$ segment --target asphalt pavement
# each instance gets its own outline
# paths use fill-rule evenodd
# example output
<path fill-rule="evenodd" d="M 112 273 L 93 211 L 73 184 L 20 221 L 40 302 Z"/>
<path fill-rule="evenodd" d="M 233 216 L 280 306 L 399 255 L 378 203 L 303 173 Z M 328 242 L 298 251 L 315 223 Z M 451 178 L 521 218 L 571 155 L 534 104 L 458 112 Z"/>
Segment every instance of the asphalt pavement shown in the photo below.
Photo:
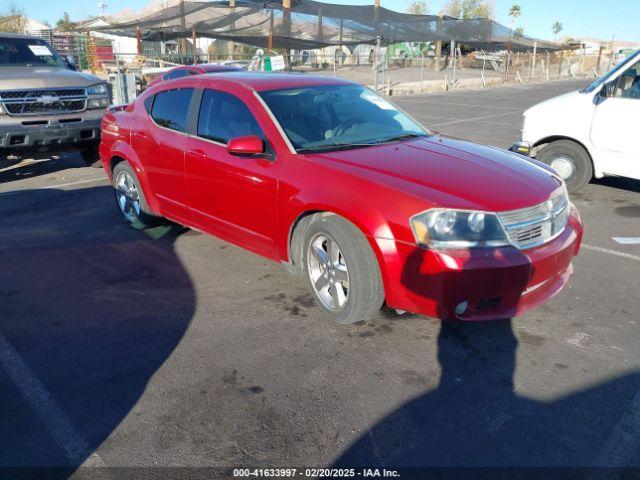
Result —
<path fill-rule="evenodd" d="M 640 466 L 640 314 L 640 245 L 619 245 L 611 237 L 640 235 L 640 182 L 621 179 L 599 180 L 572 197 L 585 222 L 585 246 L 574 262 L 575 272 L 570 284 L 549 303 L 519 318 L 482 323 L 446 322 L 385 310 L 374 320 L 348 326 L 333 325 L 315 306 L 304 281 L 289 276 L 277 265 L 210 236 L 169 225 L 142 232 L 130 230 L 119 218 L 110 186 L 103 171 L 82 166 L 79 156 L 70 154 L 55 158 L 27 159 L 0 172 L 0 467 L 88 467 L 76 475 L 101 467 L 268 467 L 352 465 L 370 466 L 565 467 Z M 523 109 L 540 101 L 583 86 L 581 81 L 396 98 L 398 104 L 436 131 L 504 147 L 518 140 Z M 544 478 L 562 478 L 552 471 Z"/>

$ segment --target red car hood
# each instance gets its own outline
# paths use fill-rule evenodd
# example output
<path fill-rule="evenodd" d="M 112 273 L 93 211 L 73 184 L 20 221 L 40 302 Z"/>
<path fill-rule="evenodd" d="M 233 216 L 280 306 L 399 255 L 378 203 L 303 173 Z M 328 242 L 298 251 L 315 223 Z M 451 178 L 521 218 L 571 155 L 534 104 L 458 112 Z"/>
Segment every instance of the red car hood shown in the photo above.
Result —
<path fill-rule="evenodd" d="M 548 170 L 526 159 L 507 151 L 466 141 L 438 136 L 431 136 L 413 140 L 357 149 L 306 155 L 311 160 L 332 162 L 335 166 L 417 196 L 441 207 L 477 209 L 492 211 L 514 210 L 544 202 L 560 184 Z"/>

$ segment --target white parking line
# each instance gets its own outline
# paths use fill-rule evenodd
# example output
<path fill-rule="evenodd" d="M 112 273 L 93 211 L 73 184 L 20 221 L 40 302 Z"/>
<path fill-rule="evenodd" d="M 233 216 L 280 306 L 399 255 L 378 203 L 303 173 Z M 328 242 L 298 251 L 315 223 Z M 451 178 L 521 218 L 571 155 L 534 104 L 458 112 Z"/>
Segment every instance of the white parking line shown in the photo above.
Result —
<path fill-rule="evenodd" d="M 594 468 L 601 468 L 605 467 L 614 468 L 623 468 L 629 466 L 637 449 L 640 445 L 640 392 L 638 392 L 629 405 L 628 409 L 613 429 L 599 453 L 593 465 Z M 611 474 L 605 477 L 599 476 L 599 471 L 596 478 L 609 478 L 607 479 L 619 478 L 621 472 L 611 472 Z"/>
<path fill-rule="evenodd" d="M 636 245 L 640 244 L 640 237 L 612 237 L 612 239 L 616 242 L 620 244 L 627 245 Z"/>
<path fill-rule="evenodd" d="M 91 454 L 92 450 L 88 442 L 78 431 L 56 401 L 4 336 L 0 332 L 0 364 L 22 394 L 24 398 L 40 419 L 52 437 L 73 466 L 105 466 L 98 454 Z"/>
<path fill-rule="evenodd" d="M 508 115 L 517 114 L 521 114 L 522 112 L 521 110 L 515 111 L 505 112 L 494 114 L 482 116 L 456 120 L 442 123 L 430 124 L 430 126 L 444 126 L 459 123 L 469 122 L 486 119 L 491 118 Z"/>
<path fill-rule="evenodd" d="M 640 261 L 640 256 L 618 251 L 600 247 L 590 245 L 586 244 L 582 244 L 582 248 L 589 250 L 595 251 L 624 258 L 631 260 Z"/>
<path fill-rule="evenodd" d="M 50 185 L 39 187 L 37 188 L 40 189 L 44 189 L 57 188 L 77 185 L 95 182 L 103 180 L 108 180 L 107 176 L 102 176 L 102 177 L 91 179 L 77 181 L 59 184 Z"/>

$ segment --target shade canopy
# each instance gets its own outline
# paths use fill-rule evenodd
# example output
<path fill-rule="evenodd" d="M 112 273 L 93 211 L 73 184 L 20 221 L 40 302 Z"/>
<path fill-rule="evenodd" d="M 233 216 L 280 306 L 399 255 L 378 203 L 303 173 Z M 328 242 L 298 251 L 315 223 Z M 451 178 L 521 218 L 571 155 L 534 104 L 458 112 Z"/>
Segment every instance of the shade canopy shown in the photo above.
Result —
<path fill-rule="evenodd" d="M 91 29 L 134 38 L 140 31 L 141 39 L 149 41 L 162 41 L 197 36 L 235 41 L 262 47 L 302 49 L 312 49 L 340 45 L 373 44 L 380 38 L 382 44 L 413 42 L 454 41 L 480 48 L 497 50 L 510 47 L 514 51 L 530 50 L 536 42 L 538 51 L 550 51 L 563 49 L 561 45 L 517 34 L 491 19 L 478 19 L 462 20 L 447 16 L 415 15 L 396 12 L 382 7 L 345 5 L 318 2 L 314 0 L 291 0 L 291 9 L 285 10 L 280 1 L 237 0 L 232 8 L 227 1 L 214 1 L 206 2 L 186 1 L 137 19 Z"/>

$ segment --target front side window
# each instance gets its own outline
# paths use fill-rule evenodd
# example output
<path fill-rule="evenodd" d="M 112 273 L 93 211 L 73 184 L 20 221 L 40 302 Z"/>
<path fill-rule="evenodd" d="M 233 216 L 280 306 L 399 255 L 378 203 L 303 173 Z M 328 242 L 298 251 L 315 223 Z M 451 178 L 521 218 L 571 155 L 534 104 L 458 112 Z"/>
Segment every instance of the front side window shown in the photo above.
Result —
<path fill-rule="evenodd" d="M 160 126 L 185 133 L 187 126 L 187 117 L 190 103 L 193 93 L 193 89 L 188 89 L 177 89 L 164 91 L 156 93 L 151 112 L 151 116 L 155 122 Z"/>
<path fill-rule="evenodd" d="M 619 78 L 615 96 L 622 98 L 640 99 L 640 61 L 638 61 L 625 71 Z"/>
<path fill-rule="evenodd" d="M 24 67 L 47 67 L 66 68 L 65 62 L 45 41 L 37 39 L 11 38 L 0 38 L 0 67 L 4 66 L 9 67 L 19 66 Z"/>
<path fill-rule="evenodd" d="M 233 95 L 215 90 L 207 89 L 203 93 L 198 122 L 197 135 L 203 138 L 225 144 L 232 138 L 254 135 L 258 136 L 264 140 L 264 135 L 254 116 L 244 102 Z"/>
<path fill-rule="evenodd" d="M 308 152 L 355 148 L 414 137 L 427 135 L 426 130 L 392 104 L 372 91 L 359 85 L 321 85 L 260 92 L 260 94 L 278 121 L 294 147 L 299 152 Z"/>

